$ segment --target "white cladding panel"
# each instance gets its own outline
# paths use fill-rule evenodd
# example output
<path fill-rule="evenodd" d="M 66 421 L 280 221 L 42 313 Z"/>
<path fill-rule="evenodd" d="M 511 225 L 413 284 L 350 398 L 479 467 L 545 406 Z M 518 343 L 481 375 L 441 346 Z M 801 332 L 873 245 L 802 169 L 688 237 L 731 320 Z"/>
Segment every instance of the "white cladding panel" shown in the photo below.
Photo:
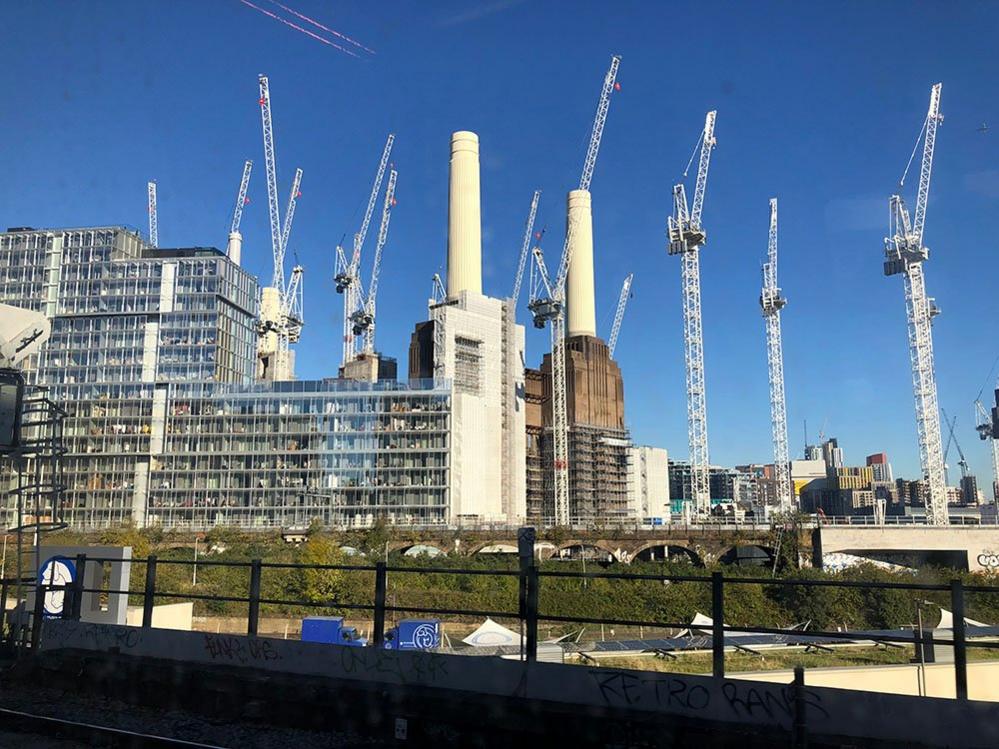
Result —
<path fill-rule="evenodd" d="M 523 327 L 504 322 L 504 302 L 463 290 L 455 302 L 435 309 L 434 320 L 443 327 L 443 366 L 439 376 L 451 380 L 453 385 L 451 476 L 451 519 L 516 522 L 526 514 L 524 451 L 525 432 L 522 357 L 524 334 Z"/>

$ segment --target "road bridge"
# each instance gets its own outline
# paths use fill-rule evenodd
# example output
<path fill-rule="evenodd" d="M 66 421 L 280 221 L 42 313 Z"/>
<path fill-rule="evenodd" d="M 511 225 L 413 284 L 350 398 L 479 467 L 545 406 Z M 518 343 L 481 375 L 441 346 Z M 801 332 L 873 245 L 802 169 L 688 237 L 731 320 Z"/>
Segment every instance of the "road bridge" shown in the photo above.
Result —
<path fill-rule="evenodd" d="M 933 564 L 975 571 L 999 571 L 999 526 L 962 526 L 957 525 L 944 527 L 924 526 L 823 526 L 814 530 L 812 536 L 813 564 L 821 567 L 823 554 L 841 552 L 863 557 L 915 566 Z"/>

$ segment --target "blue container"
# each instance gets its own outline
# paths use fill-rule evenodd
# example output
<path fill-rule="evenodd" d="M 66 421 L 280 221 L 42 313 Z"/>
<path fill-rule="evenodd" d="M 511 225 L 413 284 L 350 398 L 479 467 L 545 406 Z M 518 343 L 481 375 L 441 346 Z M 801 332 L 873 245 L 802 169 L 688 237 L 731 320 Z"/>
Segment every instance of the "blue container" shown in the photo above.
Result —
<path fill-rule="evenodd" d="M 329 644 L 342 644 L 343 617 L 322 617 L 314 616 L 304 618 L 302 622 L 301 637 L 302 642 L 315 642 Z"/>
<path fill-rule="evenodd" d="M 357 647 L 361 647 L 367 644 L 366 639 L 359 637 L 355 628 L 344 626 L 343 617 L 320 617 L 316 616 L 304 618 L 302 622 L 301 641 Z"/>
<path fill-rule="evenodd" d="M 406 619 L 400 621 L 398 625 L 386 634 L 385 643 L 386 649 L 397 650 L 429 650 L 440 646 L 440 621 L 435 619 Z"/>

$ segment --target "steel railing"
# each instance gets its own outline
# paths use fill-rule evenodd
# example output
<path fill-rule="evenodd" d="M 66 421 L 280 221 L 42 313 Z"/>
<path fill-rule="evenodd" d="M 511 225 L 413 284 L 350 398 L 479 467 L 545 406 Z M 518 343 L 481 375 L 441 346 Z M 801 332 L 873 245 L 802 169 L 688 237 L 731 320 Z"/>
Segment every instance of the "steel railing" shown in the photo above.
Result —
<path fill-rule="evenodd" d="M 725 664 L 726 634 L 749 633 L 784 635 L 805 645 L 813 638 L 892 644 L 911 643 L 917 648 L 924 644 L 953 646 L 955 690 L 958 699 L 967 699 L 967 648 L 999 649 L 999 639 L 967 641 L 965 593 L 999 594 L 999 586 L 965 584 L 958 578 L 946 584 L 874 582 L 784 578 L 728 577 L 717 571 L 704 575 L 641 574 L 603 571 L 540 570 L 535 559 L 522 560 L 519 570 L 491 570 L 390 565 L 381 561 L 374 565 L 271 563 L 260 560 L 240 561 L 159 559 L 155 554 L 143 559 L 125 560 L 80 554 L 75 558 L 76 572 L 73 582 L 67 585 L 45 585 L 36 580 L 20 581 L 35 591 L 29 638 L 24 638 L 24 646 L 37 647 L 44 618 L 80 619 L 84 593 L 142 597 L 142 627 L 151 628 L 155 598 L 238 603 L 247 605 L 246 631 L 251 637 L 258 634 L 261 604 L 371 612 L 373 621 L 371 642 L 376 647 L 384 646 L 386 614 L 406 613 L 439 616 L 493 617 L 519 620 L 523 629 L 522 658 L 535 662 L 538 652 L 538 623 L 602 624 L 637 627 L 691 629 L 690 623 L 577 616 L 547 613 L 540 608 L 542 580 L 562 578 L 582 580 L 647 581 L 700 584 L 710 587 L 712 675 L 725 677 Z M 911 639 L 887 632 L 792 630 L 763 626 L 732 626 L 724 624 L 726 587 L 748 585 L 815 588 L 826 587 L 947 593 L 953 615 L 953 638 L 935 637 L 914 631 Z M 458 575 L 518 578 L 519 605 L 517 611 L 501 611 L 402 605 L 390 605 L 387 600 L 389 574 Z M 261 596 L 262 571 L 267 570 L 321 570 L 373 573 L 373 599 L 371 603 L 274 599 Z M 245 595 L 213 595 L 157 590 L 157 570 L 160 565 L 189 565 L 249 569 L 248 587 Z M 144 586 L 142 592 L 84 587 L 87 564 L 145 564 Z M 61 614 L 54 616 L 45 613 L 45 594 L 57 591 L 65 593 Z M 6 600 L 10 587 L 18 581 L 0 580 L 0 631 L 7 632 Z"/>

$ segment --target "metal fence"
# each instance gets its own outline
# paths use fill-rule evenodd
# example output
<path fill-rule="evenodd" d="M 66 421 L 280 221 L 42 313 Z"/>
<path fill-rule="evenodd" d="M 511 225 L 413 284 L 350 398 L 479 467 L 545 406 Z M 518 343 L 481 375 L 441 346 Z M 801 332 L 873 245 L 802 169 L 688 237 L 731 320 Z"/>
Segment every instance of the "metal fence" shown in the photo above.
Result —
<path fill-rule="evenodd" d="M 84 587 L 84 571 L 87 564 L 122 563 L 121 559 L 81 555 L 76 556 L 76 576 L 70 585 L 47 585 L 35 580 L 20 582 L 35 591 L 32 616 L 11 622 L 6 611 L 8 594 L 17 580 L 0 580 L 0 629 L 8 646 L 12 643 L 28 648 L 38 647 L 43 618 L 80 620 L 83 593 L 133 596 L 142 598 L 142 628 L 152 628 L 154 599 L 171 599 L 233 602 L 247 605 L 246 631 L 249 636 L 258 636 L 261 604 L 369 612 L 373 618 L 372 646 L 384 647 L 386 614 L 411 614 L 518 619 L 522 627 L 522 658 L 534 662 L 538 655 L 538 628 L 540 623 L 596 624 L 637 627 L 690 629 L 690 622 L 678 622 L 582 617 L 546 613 L 539 605 L 544 580 L 558 578 L 585 580 L 651 581 L 663 583 L 693 583 L 710 586 L 712 623 L 710 637 L 713 677 L 725 677 L 725 648 L 734 644 L 726 635 L 753 633 L 791 636 L 803 644 L 814 638 L 896 644 L 903 643 L 953 646 L 955 691 L 958 699 L 968 699 L 967 660 L 968 648 L 999 649 L 999 637 L 968 642 L 964 600 L 967 593 L 999 594 L 999 586 L 966 585 L 958 578 L 946 584 L 906 583 L 755 577 L 725 577 L 721 571 L 705 575 L 636 574 L 601 571 L 587 572 L 539 569 L 535 558 L 522 558 L 519 570 L 490 570 L 388 565 L 385 561 L 370 565 L 310 565 L 253 561 L 162 560 L 153 555 L 130 563 L 146 565 L 142 592 Z M 774 586 L 826 587 L 947 593 L 953 615 L 952 638 L 940 638 L 914 630 L 911 638 L 888 631 L 795 631 L 763 626 L 725 626 L 726 591 L 734 586 L 756 584 Z M 387 600 L 388 580 L 391 574 L 431 574 L 518 578 L 519 605 L 517 611 L 501 611 L 391 605 Z M 337 600 L 319 601 L 275 599 L 261 597 L 261 580 L 264 569 L 360 572 L 373 574 L 373 603 L 361 603 Z M 245 595 L 220 596 L 166 591 L 157 588 L 157 571 L 161 564 L 229 567 L 249 570 L 249 580 Z M 64 594 L 62 612 L 57 618 L 45 614 L 45 595 L 56 591 Z"/>

